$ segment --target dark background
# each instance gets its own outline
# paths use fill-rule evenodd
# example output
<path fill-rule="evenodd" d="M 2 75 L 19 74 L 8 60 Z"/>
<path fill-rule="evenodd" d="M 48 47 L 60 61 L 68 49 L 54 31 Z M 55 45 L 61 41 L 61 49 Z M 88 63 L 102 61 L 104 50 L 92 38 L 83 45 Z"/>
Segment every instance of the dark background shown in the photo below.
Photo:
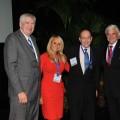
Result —
<path fill-rule="evenodd" d="M 120 14 L 119 10 L 120 12 L 119 7 L 119 3 L 118 2 L 120 1 L 116 0 L 97 0 L 97 3 L 95 8 L 97 13 L 113 21 L 113 24 L 115 24 L 119 22 L 120 22 Z"/>
<path fill-rule="evenodd" d="M 120 13 L 118 0 L 96 0 L 96 3 L 94 7 L 94 11 L 100 15 L 104 16 L 104 17 L 109 19 L 113 21 L 113 25 L 114 24 L 120 23 Z M 19 26 L 18 25 L 19 16 L 23 13 L 26 12 L 31 12 L 31 14 L 34 10 L 36 6 L 36 3 L 41 0 L 19 0 L 21 1 L 17 0 L 12 0 L 13 18 L 13 28 L 14 30 L 18 29 Z"/>

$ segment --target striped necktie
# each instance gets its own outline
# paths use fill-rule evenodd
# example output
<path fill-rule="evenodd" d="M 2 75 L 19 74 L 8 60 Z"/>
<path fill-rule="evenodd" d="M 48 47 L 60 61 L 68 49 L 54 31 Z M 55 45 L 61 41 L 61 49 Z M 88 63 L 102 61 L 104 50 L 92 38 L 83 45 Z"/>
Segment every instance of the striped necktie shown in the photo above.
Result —
<path fill-rule="evenodd" d="M 28 38 L 28 42 L 29 46 L 33 52 L 38 62 L 38 57 L 36 51 L 33 47 L 32 39 L 29 37 Z"/>
<path fill-rule="evenodd" d="M 31 38 L 29 36 L 28 39 L 29 46 L 32 50 L 34 53 L 34 51 Z"/>
<path fill-rule="evenodd" d="M 109 65 L 111 64 L 112 54 L 112 47 L 114 46 L 109 46 L 108 52 L 107 61 Z"/>

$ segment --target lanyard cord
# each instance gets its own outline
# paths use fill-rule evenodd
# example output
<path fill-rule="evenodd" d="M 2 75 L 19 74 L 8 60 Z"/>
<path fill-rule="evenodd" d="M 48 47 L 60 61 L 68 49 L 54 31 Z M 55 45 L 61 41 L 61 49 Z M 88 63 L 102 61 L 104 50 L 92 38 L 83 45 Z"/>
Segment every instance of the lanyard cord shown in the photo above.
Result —
<path fill-rule="evenodd" d="M 56 65 L 56 69 L 57 73 L 60 73 L 60 65 L 59 58 L 57 62 L 57 60 L 54 60 L 54 61 Z"/>
<path fill-rule="evenodd" d="M 90 59 L 88 58 L 89 63 L 91 66 L 92 62 L 92 51 L 91 54 Z M 84 52 L 82 45 L 81 47 L 82 51 L 85 56 L 85 50 Z"/>

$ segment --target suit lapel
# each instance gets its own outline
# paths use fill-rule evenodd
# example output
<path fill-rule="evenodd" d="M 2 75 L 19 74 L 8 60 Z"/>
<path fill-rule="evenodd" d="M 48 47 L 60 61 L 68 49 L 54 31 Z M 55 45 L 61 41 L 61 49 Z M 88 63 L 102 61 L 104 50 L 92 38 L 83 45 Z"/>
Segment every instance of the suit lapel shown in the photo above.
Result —
<path fill-rule="evenodd" d="M 114 49 L 113 57 L 112 58 L 111 62 L 111 66 L 115 63 L 118 58 L 118 57 L 120 53 L 120 42 L 119 39 Z M 105 48 L 103 53 L 104 55 L 103 56 L 104 62 L 106 66 L 109 66 L 106 60 L 106 57 L 107 45 L 106 48 Z"/>
<path fill-rule="evenodd" d="M 95 58 L 95 54 L 93 49 L 90 45 L 90 60 L 91 64 L 90 62 L 91 66 L 88 67 L 85 73 L 85 75 L 88 70 L 92 70 L 93 64 L 95 63 L 94 56 Z"/>
<path fill-rule="evenodd" d="M 80 61 L 80 46 L 78 46 L 77 49 L 76 54 L 77 52 L 76 57 L 77 55 L 78 65 L 79 69 L 82 74 L 83 74 L 83 73 Z"/>
<path fill-rule="evenodd" d="M 95 57 L 94 53 L 94 49 L 93 51 L 92 47 L 90 47 L 90 60 L 92 63 L 91 64 L 95 63 L 94 62 L 94 55 Z"/>
<path fill-rule="evenodd" d="M 19 39 L 20 37 L 19 41 L 21 44 L 21 45 L 28 56 L 29 57 L 31 61 L 36 60 L 36 58 L 34 54 L 33 53 L 33 52 L 29 46 L 29 45 L 26 39 L 20 30 L 18 31 L 19 35 Z M 34 44 L 35 44 L 35 43 L 34 42 Z M 36 47 L 35 46 L 35 48 L 36 48 Z M 38 55 L 38 52 L 37 53 Z M 38 56 L 38 58 L 39 58 L 39 57 Z"/>
<path fill-rule="evenodd" d="M 119 39 L 114 49 L 114 51 L 113 56 L 111 62 L 111 66 L 114 62 L 115 64 L 115 62 L 120 54 L 120 42 Z"/>
<path fill-rule="evenodd" d="M 33 44 L 35 48 L 37 54 L 38 60 L 39 62 L 39 54 L 40 56 L 39 50 L 35 41 L 33 37 L 31 36 Z"/>

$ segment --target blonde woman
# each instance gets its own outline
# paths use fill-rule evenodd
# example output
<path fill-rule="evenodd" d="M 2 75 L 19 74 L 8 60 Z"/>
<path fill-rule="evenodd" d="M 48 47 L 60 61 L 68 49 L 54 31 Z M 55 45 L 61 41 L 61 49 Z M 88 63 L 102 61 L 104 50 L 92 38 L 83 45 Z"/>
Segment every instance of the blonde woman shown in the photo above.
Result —
<path fill-rule="evenodd" d="M 50 39 L 47 46 L 47 52 L 43 53 L 40 57 L 41 62 L 40 67 L 41 70 L 43 74 L 43 76 L 41 84 L 41 96 L 40 103 L 42 106 L 42 113 L 44 118 L 48 120 L 60 120 L 63 116 L 63 111 L 64 93 L 64 85 L 61 78 L 62 78 L 62 74 L 64 70 L 69 71 L 69 67 L 70 68 L 65 55 L 63 54 L 64 44 L 64 43 L 61 37 L 59 36 L 53 35 Z"/>

